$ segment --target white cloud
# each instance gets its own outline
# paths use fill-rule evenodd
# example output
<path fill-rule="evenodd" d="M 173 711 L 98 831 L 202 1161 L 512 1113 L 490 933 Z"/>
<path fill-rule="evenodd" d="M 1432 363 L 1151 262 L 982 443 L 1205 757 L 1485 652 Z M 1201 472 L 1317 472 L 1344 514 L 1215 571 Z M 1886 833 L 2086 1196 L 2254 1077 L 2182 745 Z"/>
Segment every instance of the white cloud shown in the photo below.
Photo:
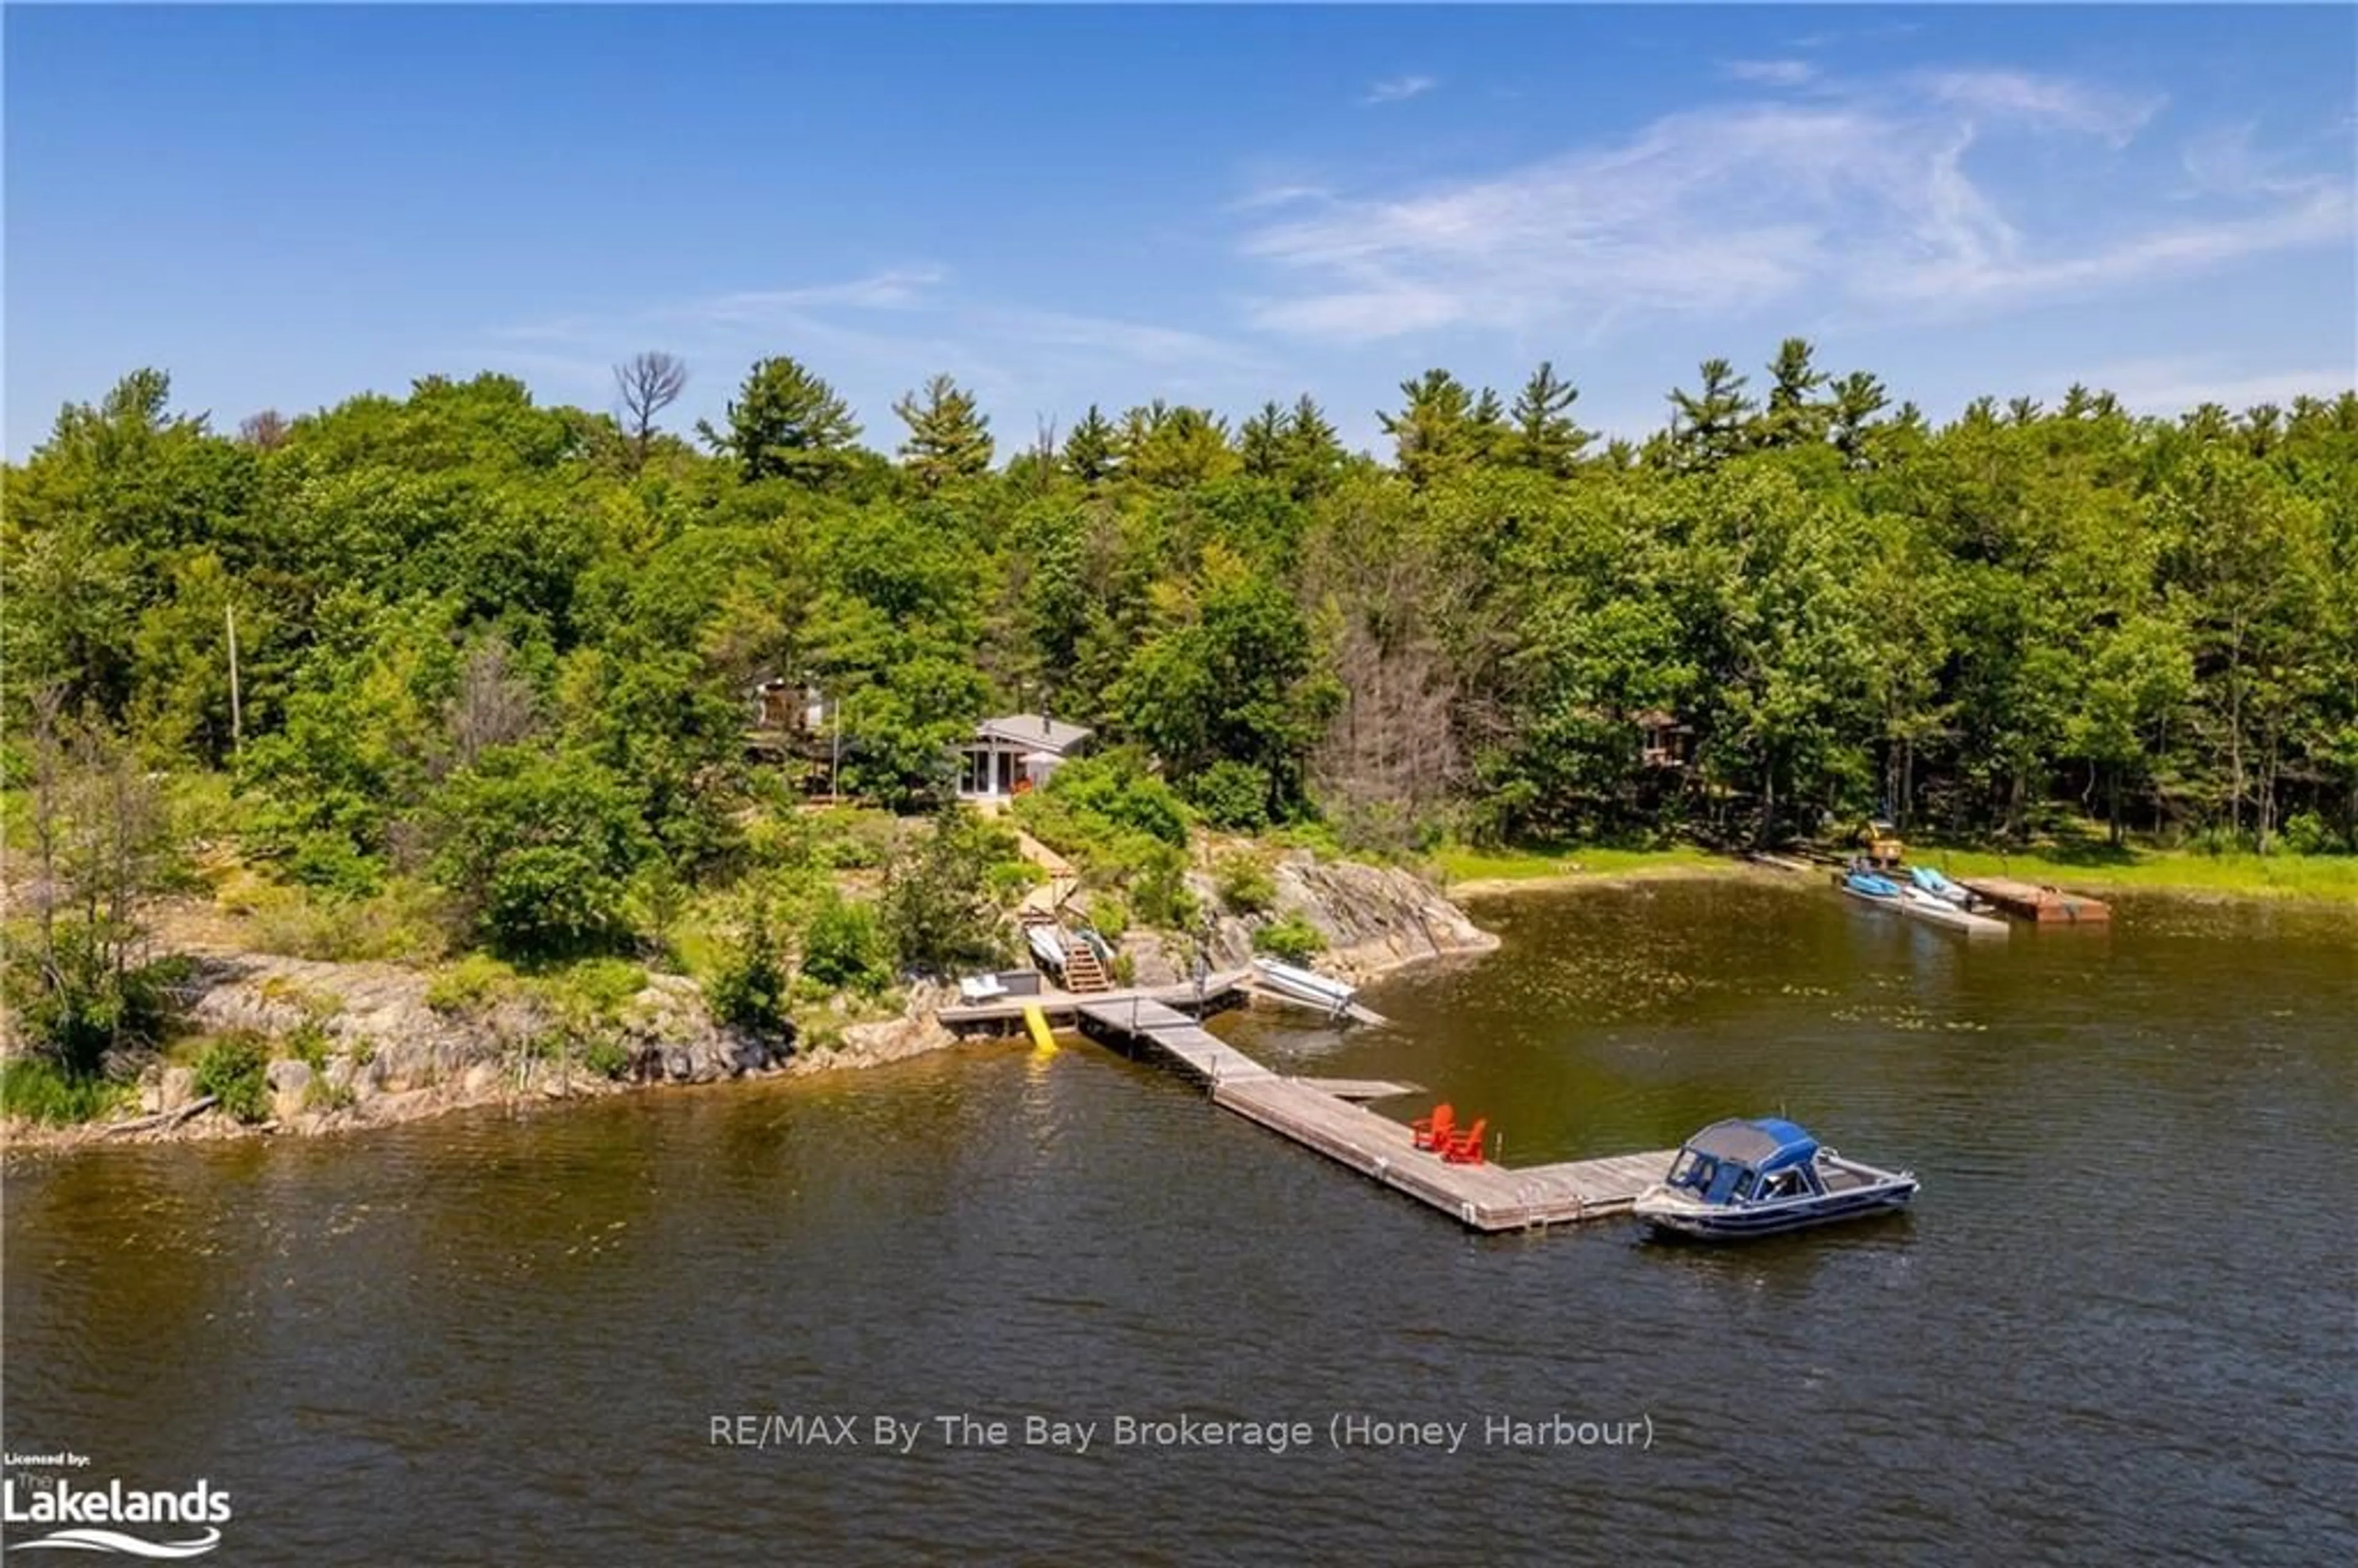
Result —
<path fill-rule="evenodd" d="M 2358 373 L 2349 364 L 2254 373 L 2224 373 L 2214 359 L 2156 358 L 2114 362 L 2090 375 L 2075 377 L 2092 387 L 2112 391 L 2131 412 L 2170 417 L 2209 402 L 2239 412 L 2263 403 L 2287 406 L 2302 395 L 2331 399 L 2358 384 Z"/>
<path fill-rule="evenodd" d="M 1723 63 L 1722 73 L 1729 79 L 1770 86 L 1793 87 L 1808 84 L 1818 77 L 1818 68 L 1805 60 L 1785 59 L 1780 59 L 1732 60 Z"/>
<path fill-rule="evenodd" d="M 1411 74 L 1379 81 L 1372 84 L 1359 100 L 1365 105 L 1378 105 L 1401 102 L 1420 96 L 1430 92 L 1438 85 L 1436 79 L 1427 75 Z"/>
<path fill-rule="evenodd" d="M 1401 192 L 1339 196 L 1303 190 L 1241 235 L 1240 248 L 1296 286 L 1256 301 L 1255 324 L 1285 333 L 1365 341 L 1439 328 L 1593 330 L 1614 318 L 1656 311 L 1724 315 L 1804 299 L 1818 308 L 1988 308 L 2106 287 L 2346 236 L 2352 221 L 2349 192 L 2331 179 L 2279 187 L 2264 201 L 2197 216 L 2177 208 L 2167 223 L 2131 220 L 2108 162 L 2091 198 L 2032 230 L 1976 171 L 1974 155 L 2000 132 L 2118 143 L 2152 115 L 2156 101 L 2063 79 L 2003 71 L 1953 71 L 1876 86 L 1834 86 L 1806 103 L 1747 102 L 1668 114 L 1620 143 L 1589 146 L 1504 173 Z"/>
<path fill-rule="evenodd" d="M 1005 309 L 977 313 L 976 325 L 1016 340 L 1113 356 L 1149 365 L 1259 363 L 1262 356 L 1235 344 L 1197 332 L 1110 318 L 1047 310 Z"/>
<path fill-rule="evenodd" d="M 2248 121 L 2210 128 L 2188 138 L 2181 147 L 2180 163 L 2193 194 L 2234 197 L 2277 195 L 2317 189 L 2323 181 L 2322 177 L 2299 175 L 2292 170 L 2289 154 L 2261 148 L 2255 145 L 2256 126 Z"/>
<path fill-rule="evenodd" d="M 1932 302 L 1968 303 L 1975 298 L 2087 294 L 2158 276 L 2189 272 L 2248 256 L 2344 241 L 2352 231 L 2353 203 L 2348 190 L 2320 186 L 2295 201 L 2255 215 L 2156 229 L 2082 253 L 2043 259 L 1959 258 L 1928 266 L 1910 278 L 1888 280 L 1892 297 Z"/>
<path fill-rule="evenodd" d="M 2098 135 L 2118 146 L 2125 144 L 2159 111 L 2167 100 L 2159 95 L 2134 95 L 2061 77 L 2017 70 L 1976 70 L 1923 73 L 1912 81 L 1935 101 L 1995 122 L 2017 124 L 2030 128 L 2054 128 Z"/>
<path fill-rule="evenodd" d="M 899 309 L 922 304 L 946 275 L 936 267 L 912 267 L 891 269 L 843 282 L 765 290 L 741 290 L 712 296 L 676 308 L 674 313 L 684 319 L 717 321 L 748 321 L 828 307 L 846 307 L 862 309 Z"/>

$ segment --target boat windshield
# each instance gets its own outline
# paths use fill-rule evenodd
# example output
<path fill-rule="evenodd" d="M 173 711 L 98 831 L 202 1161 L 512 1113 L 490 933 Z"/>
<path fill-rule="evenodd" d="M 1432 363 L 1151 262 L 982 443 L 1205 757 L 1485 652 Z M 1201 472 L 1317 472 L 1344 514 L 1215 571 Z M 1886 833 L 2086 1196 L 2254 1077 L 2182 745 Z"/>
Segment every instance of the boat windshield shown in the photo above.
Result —
<path fill-rule="evenodd" d="M 1674 1162 L 1667 1183 L 1673 1187 L 1687 1187 L 1701 1191 L 1707 1189 L 1716 1170 L 1717 1162 L 1690 1148 L 1682 1150 Z"/>

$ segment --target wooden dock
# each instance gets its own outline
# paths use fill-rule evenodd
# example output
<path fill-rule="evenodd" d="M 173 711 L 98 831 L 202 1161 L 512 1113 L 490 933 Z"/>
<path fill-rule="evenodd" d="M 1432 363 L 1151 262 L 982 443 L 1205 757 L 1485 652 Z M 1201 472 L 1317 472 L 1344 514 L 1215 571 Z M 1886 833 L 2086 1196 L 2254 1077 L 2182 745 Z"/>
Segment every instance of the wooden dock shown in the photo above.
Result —
<path fill-rule="evenodd" d="M 2011 916 L 2039 924 L 2087 924 L 2109 922 L 2110 908 L 2100 901 L 2048 885 L 2036 885 L 2011 879 L 1985 877 L 1957 879 L 1962 885 L 1993 903 Z"/>
<path fill-rule="evenodd" d="M 1076 1024 L 1082 1005 L 1126 1008 L 1134 999 L 1183 1012 L 1220 1011 L 1242 999 L 1249 976 L 1244 970 L 1229 970 L 1207 975 L 1200 992 L 1193 982 L 1082 993 L 1047 987 L 1034 994 L 1010 994 L 943 1008 L 936 1014 L 941 1024 L 956 1032 L 1013 1033 L 1022 1030 L 1024 1007 L 1037 1005 L 1051 1023 Z"/>
<path fill-rule="evenodd" d="M 1414 1145 L 1412 1130 L 1332 1092 L 1318 1080 L 1281 1076 L 1209 1033 L 1194 1019 L 1143 994 L 1120 998 L 1086 998 L 1076 1009 L 1082 1029 L 1093 1037 L 1149 1051 L 1207 1084 L 1215 1103 L 1455 1217 L 1471 1229 L 1496 1232 L 1606 1217 L 1628 1211 L 1638 1194 L 1666 1173 L 1676 1151 L 1667 1150 L 1531 1167 L 1450 1163 Z"/>

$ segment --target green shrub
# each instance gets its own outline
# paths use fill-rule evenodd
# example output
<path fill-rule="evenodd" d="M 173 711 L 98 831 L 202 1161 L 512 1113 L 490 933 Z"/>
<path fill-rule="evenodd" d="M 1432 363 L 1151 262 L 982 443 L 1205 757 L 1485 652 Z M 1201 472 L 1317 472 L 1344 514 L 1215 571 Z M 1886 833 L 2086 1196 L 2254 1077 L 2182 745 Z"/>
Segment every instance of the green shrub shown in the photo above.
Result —
<path fill-rule="evenodd" d="M 629 935 L 626 901 L 632 877 L 647 849 L 646 835 L 630 794 L 610 770 L 578 756 L 544 757 L 519 746 L 494 748 L 446 786 L 434 810 L 441 846 L 433 864 L 437 880 L 467 907 L 477 935 L 502 957 L 541 958 L 572 956 L 618 945 Z"/>
<path fill-rule="evenodd" d="M 721 1021 L 763 1037 L 777 1038 L 792 1033 L 787 1011 L 788 980 L 778 953 L 767 910 L 756 903 L 738 934 L 719 945 L 716 964 L 703 985 L 708 1009 Z"/>
<path fill-rule="evenodd" d="M 344 833 L 325 831 L 305 834 L 295 840 L 285 860 L 285 874 L 290 881 L 351 901 L 365 900 L 381 891 L 385 880 L 385 868 L 381 859 L 362 853 Z"/>
<path fill-rule="evenodd" d="M 1047 881 L 1049 875 L 1044 868 L 1027 860 L 1000 860 L 990 866 L 985 873 L 985 890 L 995 904 L 1003 906 L 1017 902 L 1023 893 Z"/>
<path fill-rule="evenodd" d="M 1252 940 L 1254 949 L 1288 963 L 1298 965 L 1305 964 L 1326 946 L 1325 935 L 1297 913 L 1253 930 Z"/>
<path fill-rule="evenodd" d="M 250 940 L 258 950 L 331 962 L 381 961 L 423 963 L 435 961 L 446 949 L 447 903 L 437 891 L 411 878 L 395 878 L 370 898 L 342 897 L 283 883 L 243 881 L 222 894 L 225 906 L 251 915 Z"/>
<path fill-rule="evenodd" d="M 266 1054 L 261 1040 L 248 1033 L 233 1033 L 217 1036 L 206 1044 L 194 1066 L 194 1084 L 199 1096 L 216 1096 L 221 1108 L 240 1121 L 258 1122 L 267 1115 Z"/>
<path fill-rule="evenodd" d="M 430 1009 L 449 1015 L 483 1011 L 514 991 L 517 982 L 514 970 L 506 964 L 485 954 L 471 954 L 437 974 L 429 982 L 424 998 Z"/>
<path fill-rule="evenodd" d="M 581 961 L 547 976 L 542 982 L 545 992 L 562 1014 L 581 1020 L 603 1022 L 614 1018 L 629 1001 L 645 989 L 649 978 L 644 968 L 622 959 L 603 958 Z"/>
<path fill-rule="evenodd" d="M 1260 832 L 1270 825 L 1268 803 L 1271 792 L 1270 777 L 1264 769 L 1224 758 L 1190 775 L 1185 782 L 1188 800 L 1213 825 L 1238 832 Z"/>
<path fill-rule="evenodd" d="M 816 850 L 819 836 L 813 818 L 789 810 L 784 814 L 758 818 L 746 828 L 744 842 L 747 863 L 759 870 L 800 869 L 816 863 Z"/>
<path fill-rule="evenodd" d="M 1184 848 L 1189 834 L 1186 812 L 1166 784 L 1147 771 L 1140 752 L 1119 749 L 1096 757 L 1076 759 L 1057 768 L 1044 787 L 1017 799 L 1016 818 L 1045 843 L 1090 865 L 1104 865 L 1109 849 L 1136 835 L 1169 847 Z"/>
<path fill-rule="evenodd" d="M 1263 857 L 1248 851 L 1234 851 L 1220 857 L 1215 866 L 1214 880 L 1222 900 L 1236 913 L 1249 914 L 1269 910 L 1276 897 L 1276 885 L 1272 868 Z"/>
<path fill-rule="evenodd" d="M 130 1086 L 97 1076 L 71 1076 L 52 1062 L 30 1056 L 0 1061 L 0 1114 L 60 1126 L 95 1119 L 118 1105 L 128 1095 Z"/>
<path fill-rule="evenodd" d="M 2281 846 L 2290 853 L 2305 855 L 2342 853 L 2349 847 L 2324 819 L 2313 812 L 2301 812 L 2291 816 L 2283 823 L 2280 838 Z"/>
<path fill-rule="evenodd" d="M 874 870 L 887 865 L 892 857 L 896 832 L 896 819 L 887 813 L 838 806 L 808 815 L 812 834 L 810 861 L 829 870 Z"/>
<path fill-rule="evenodd" d="M 1016 857 L 1014 835 L 968 808 L 953 805 L 936 816 L 930 832 L 899 857 L 890 871 L 881 907 L 884 931 L 892 956 L 903 970 L 938 975 L 999 962 L 1005 953 L 1000 932 L 1000 905 L 990 891 L 990 868 Z"/>
<path fill-rule="evenodd" d="M 833 989 L 876 992 L 891 983 L 892 976 L 883 934 L 871 906 L 852 903 L 830 892 L 814 911 L 803 936 L 801 969 L 803 974 Z"/>
<path fill-rule="evenodd" d="M 1193 926 L 1200 914 L 1195 898 L 1184 881 L 1188 862 L 1184 851 L 1158 843 L 1130 876 L 1130 903 L 1139 918 L 1148 925 L 1178 931 Z"/>
<path fill-rule="evenodd" d="M 330 1038 L 321 1023 L 316 1021 L 308 1020 L 284 1036 L 283 1046 L 286 1054 L 304 1063 L 317 1072 L 324 1069 L 332 1046 Z"/>
<path fill-rule="evenodd" d="M 186 958 L 172 957 L 115 971 L 124 944 L 106 938 L 111 925 L 63 919 L 54 926 L 51 959 L 46 965 L 36 941 L 12 938 L 0 979 L 26 1044 L 37 1054 L 50 1058 L 68 1080 L 101 1077 L 109 1052 L 148 1048 L 162 1043 L 178 1019 L 180 992 L 193 968 Z"/>
<path fill-rule="evenodd" d="M 1100 893 L 1091 899 L 1088 905 L 1089 922 L 1109 943 L 1119 943 L 1130 928 L 1131 914 L 1129 905 L 1120 896 L 1109 893 Z"/>
<path fill-rule="evenodd" d="M 595 1076 L 618 1081 L 629 1073 L 633 1054 L 620 1039 L 610 1033 L 600 1033 L 589 1039 L 582 1047 L 580 1060 L 584 1069 Z"/>

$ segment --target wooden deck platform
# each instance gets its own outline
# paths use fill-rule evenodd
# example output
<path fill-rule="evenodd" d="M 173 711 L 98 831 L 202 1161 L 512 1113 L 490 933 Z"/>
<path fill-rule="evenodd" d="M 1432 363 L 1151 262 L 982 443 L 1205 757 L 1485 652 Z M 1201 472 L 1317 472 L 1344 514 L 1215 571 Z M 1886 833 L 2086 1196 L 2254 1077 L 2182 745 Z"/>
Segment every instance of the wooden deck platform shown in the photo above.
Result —
<path fill-rule="evenodd" d="M 1424 1093 L 1420 1086 L 1384 1080 L 1370 1080 L 1303 1076 L 1295 1081 L 1346 1100 L 1368 1101 L 1400 1098 Z"/>
<path fill-rule="evenodd" d="M 1001 1027 L 1010 1032 L 1021 1029 L 1024 1007 L 1037 1004 L 1051 1023 L 1075 1024 L 1081 1005 L 1127 1007 L 1133 1000 L 1155 1004 L 1184 1014 L 1197 1006 L 1198 990 L 1192 981 L 1170 986 L 1134 988 L 1088 993 L 1076 993 L 1045 987 L 1036 995 L 1011 994 L 941 1009 L 936 1017 L 952 1031 Z M 1205 1011 L 1219 1011 L 1243 998 L 1247 972 L 1234 969 L 1207 976 L 1201 995 Z"/>
<path fill-rule="evenodd" d="M 1957 878 L 1962 884 L 2012 916 L 2039 924 L 2087 924 L 2109 922 L 2111 911 L 2103 902 L 2049 885 L 2036 885 L 2005 877 Z"/>
<path fill-rule="evenodd" d="M 1601 1218 L 1627 1211 L 1638 1194 L 1666 1173 L 1676 1152 L 1668 1150 L 1531 1167 L 1453 1164 L 1414 1146 L 1411 1129 L 1329 1091 L 1319 1080 L 1281 1076 L 1207 1033 L 1194 1020 L 1151 998 L 1087 999 L 1076 1010 L 1084 1032 L 1149 1051 L 1207 1083 L 1215 1103 L 1481 1230 L 1499 1231 Z"/>

